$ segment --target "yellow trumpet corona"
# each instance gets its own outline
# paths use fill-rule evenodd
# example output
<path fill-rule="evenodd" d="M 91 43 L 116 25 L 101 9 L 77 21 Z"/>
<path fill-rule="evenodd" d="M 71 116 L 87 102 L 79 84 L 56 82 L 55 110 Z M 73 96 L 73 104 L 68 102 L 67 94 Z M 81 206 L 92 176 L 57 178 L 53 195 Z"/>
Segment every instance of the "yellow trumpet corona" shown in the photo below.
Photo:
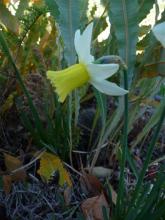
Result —
<path fill-rule="evenodd" d="M 89 81 L 90 77 L 86 68 L 84 64 L 79 63 L 71 66 L 63 70 L 59 71 L 47 71 L 47 78 L 51 81 L 52 85 L 56 90 L 56 91 L 59 96 L 59 101 L 62 102 L 64 101 L 69 93 L 76 88 L 81 87 L 81 86 Z"/>

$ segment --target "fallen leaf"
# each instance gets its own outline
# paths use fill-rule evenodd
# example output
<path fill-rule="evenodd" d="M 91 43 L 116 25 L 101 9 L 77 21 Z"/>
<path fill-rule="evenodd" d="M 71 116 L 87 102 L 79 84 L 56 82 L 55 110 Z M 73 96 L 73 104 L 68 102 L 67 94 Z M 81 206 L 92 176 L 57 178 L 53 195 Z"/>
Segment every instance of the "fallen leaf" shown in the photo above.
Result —
<path fill-rule="evenodd" d="M 64 191 L 64 198 L 66 205 L 69 205 L 71 201 L 72 193 L 72 188 L 71 187 L 67 187 Z"/>
<path fill-rule="evenodd" d="M 37 171 L 37 172 L 41 177 L 43 180 L 49 182 L 50 179 L 52 175 L 55 171 L 58 171 L 59 173 L 59 184 L 60 186 L 64 186 L 64 184 L 67 184 L 70 188 L 72 185 L 72 184 L 69 173 L 67 171 L 64 167 L 62 162 L 58 156 L 57 155 L 45 152 L 44 152 L 40 159 L 40 167 Z"/>
<path fill-rule="evenodd" d="M 3 188 L 5 193 L 8 194 L 10 193 L 12 184 L 12 179 L 10 175 L 3 175 Z"/>
<path fill-rule="evenodd" d="M 20 168 L 22 167 L 22 162 L 17 158 L 8 154 L 4 153 L 4 161 L 6 168 L 5 174 L 6 173 L 9 175 L 3 175 L 3 185 L 4 191 L 8 194 L 10 192 L 12 184 L 12 182 L 20 181 L 24 181 L 26 178 L 26 171 L 23 169 L 19 169 Z M 18 171 L 16 170 L 18 169 Z"/>
<path fill-rule="evenodd" d="M 25 180 L 26 176 L 26 172 L 23 168 L 18 170 L 17 172 L 17 169 L 22 167 L 23 166 L 21 161 L 17 158 L 8 154 L 4 153 L 5 167 L 6 165 L 7 171 L 10 175 L 12 179 L 12 181 L 14 181 Z"/>
<path fill-rule="evenodd" d="M 4 155 L 5 166 L 6 166 L 8 172 L 10 172 L 22 166 L 22 162 L 17 158 L 8 154 L 4 153 L 3 155 Z"/>
<path fill-rule="evenodd" d="M 105 198 L 104 194 L 103 194 L 90 198 L 86 199 L 82 204 L 81 206 L 82 210 L 83 213 L 86 219 L 86 220 L 90 219 L 91 220 L 104 220 L 103 216 L 102 209 L 104 206 L 108 211 L 108 204 Z"/>
<path fill-rule="evenodd" d="M 85 194 L 89 194 L 93 196 L 96 195 L 100 194 L 103 190 L 103 187 L 101 183 L 96 176 L 89 174 L 88 174 L 84 171 L 83 170 L 83 174 L 80 178 L 80 184 L 82 189 Z"/>

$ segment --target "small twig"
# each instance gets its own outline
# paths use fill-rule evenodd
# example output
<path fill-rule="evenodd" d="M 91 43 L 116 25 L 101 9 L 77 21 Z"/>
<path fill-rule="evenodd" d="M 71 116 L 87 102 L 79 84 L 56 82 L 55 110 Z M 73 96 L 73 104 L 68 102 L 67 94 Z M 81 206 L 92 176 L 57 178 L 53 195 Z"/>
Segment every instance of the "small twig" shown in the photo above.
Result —
<path fill-rule="evenodd" d="M 63 162 L 64 164 L 74 172 L 81 176 L 83 175 L 71 166 L 65 162 Z"/>
<path fill-rule="evenodd" d="M 40 181 L 35 177 L 35 176 L 30 173 L 29 172 L 29 177 L 34 181 L 37 183 Z"/>
<path fill-rule="evenodd" d="M 44 154 L 45 150 L 44 149 L 41 153 L 28 163 L 27 164 L 16 169 L 10 172 L 10 176 L 12 174 L 14 174 L 19 171 L 23 170 L 27 168 L 35 162 Z"/>
<path fill-rule="evenodd" d="M 84 154 L 88 154 L 96 152 L 100 149 L 107 147 L 108 143 L 106 143 L 102 145 L 99 149 L 95 149 L 90 151 L 78 151 L 74 150 L 71 152 L 75 153 Z"/>
<path fill-rule="evenodd" d="M 154 63 L 150 63 L 143 66 L 146 67 L 151 66 L 159 64 L 165 64 L 165 61 L 161 61 Z"/>
<path fill-rule="evenodd" d="M 52 211 L 55 212 L 55 211 L 52 206 L 47 199 L 43 196 L 42 197 L 46 202 Z"/>
<path fill-rule="evenodd" d="M 165 155 L 163 155 L 163 156 L 155 160 L 148 165 L 150 166 L 154 165 L 154 164 L 162 161 L 165 160 Z"/>

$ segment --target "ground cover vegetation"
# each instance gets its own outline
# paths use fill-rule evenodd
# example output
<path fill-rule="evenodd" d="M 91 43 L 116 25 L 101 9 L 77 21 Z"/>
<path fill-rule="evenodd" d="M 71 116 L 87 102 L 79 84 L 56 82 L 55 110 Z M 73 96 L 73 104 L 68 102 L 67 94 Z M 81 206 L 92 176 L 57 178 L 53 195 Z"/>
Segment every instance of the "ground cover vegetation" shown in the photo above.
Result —
<path fill-rule="evenodd" d="M 83 0 L 0 0 L 0 7 L 0 173 L 0 219 L 7 220 L 31 219 L 72 220 L 144 220 L 148 218 L 152 220 L 165 220 L 165 214 L 165 89 L 165 5 L 153 0 L 126 0 L 122 1 L 110 0 L 93 1 Z M 155 9 L 153 24 L 143 24 L 144 20 L 153 8 Z M 100 40 L 98 38 L 106 28 L 110 33 L 107 38 Z"/>

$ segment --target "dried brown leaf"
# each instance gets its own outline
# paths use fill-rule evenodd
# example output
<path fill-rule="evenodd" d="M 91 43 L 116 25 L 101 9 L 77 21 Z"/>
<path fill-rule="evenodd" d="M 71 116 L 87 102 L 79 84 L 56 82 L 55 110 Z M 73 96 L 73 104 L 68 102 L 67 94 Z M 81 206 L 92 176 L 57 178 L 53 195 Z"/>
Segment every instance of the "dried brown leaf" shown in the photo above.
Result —
<path fill-rule="evenodd" d="M 82 204 L 81 206 L 82 210 L 83 213 L 86 219 L 87 220 L 104 220 L 102 211 L 102 207 L 104 207 L 108 209 L 108 204 L 103 193 L 101 195 L 86 199 Z"/>
<path fill-rule="evenodd" d="M 6 194 L 8 194 L 11 190 L 12 182 L 20 181 L 24 181 L 26 178 L 26 171 L 24 169 L 20 169 L 19 168 L 23 167 L 22 166 L 22 162 L 17 158 L 8 154 L 4 153 L 4 159 L 5 165 L 7 169 L 6 172 L 9 174 L 7 175 L 3 175 L 3 187 Z M 19 169 L 19 170 L 17 172 L 17 169 Z"/>
<path fill-rule="evenodd" d="M 10 193 L 12 184 L 12 179 L 10 175 L 3 175 L 2 180 L 3 178 L 3 188 L 5 193 L 8 194 Z"/>
<path fill-rule="evenodd" d="M 6 153 L 4 153 L 5 166 L 6 166 L 8 172 L 10 172 L 22 166 L 22 162 L 17 158 Z"/>
<path fill-rule="evenodd" d="M 83 171 L 83 175 L 80 178 L 80 183 L 81 187 L 85 194 L 89 194 L 88 193 L 94 196 L 94 195 L 98 195 L 103 191 L 103 187 L 101 183 L 98 179 L 98 178 L 90 174 L 88 174 Z"/>
<path fill-rule="evenodd" d="M 69 205 L 71 201 L 72 193 L 72 188 L 70 187 L 66 187 L 66 189 L 64 191 L 64 198 L 66 205 Z"/>

